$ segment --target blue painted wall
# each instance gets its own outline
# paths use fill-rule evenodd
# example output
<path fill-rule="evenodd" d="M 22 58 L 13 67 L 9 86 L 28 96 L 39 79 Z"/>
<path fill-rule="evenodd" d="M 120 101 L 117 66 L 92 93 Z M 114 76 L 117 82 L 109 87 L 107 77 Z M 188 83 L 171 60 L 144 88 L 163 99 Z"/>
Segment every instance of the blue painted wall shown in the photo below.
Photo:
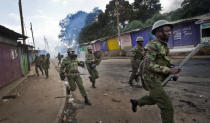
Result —
<path fill-rule="evenodd" d="M 172 38 L 173 42 L 173 46 L 179 46 L 194 45 L 198 44 L 200 41 L 200 26 L 195 24 L 193 23 L 195 22 L 185 22 L 187 23 L 176 24 L 174 25 Z"/>
<path fill-rule="evenodd" d="M 132 47 L 136 46 L 137 42 L 136 44 L 136 39 L 138 36 L 142 36 L 144 39 L 144 43 L 143 44 L 144 46 L 148 43 L 151 38 L 151 35 L 149 33 L 151 32 L 151 28 L 147 28 L 136 32 L 131 32 L 131 35 Z"/>
<path fill-rule="evenodd" d="M 104 51 L 108 51 L 107 41 L 105 40 L 101 42 L 101 50 Z"/>

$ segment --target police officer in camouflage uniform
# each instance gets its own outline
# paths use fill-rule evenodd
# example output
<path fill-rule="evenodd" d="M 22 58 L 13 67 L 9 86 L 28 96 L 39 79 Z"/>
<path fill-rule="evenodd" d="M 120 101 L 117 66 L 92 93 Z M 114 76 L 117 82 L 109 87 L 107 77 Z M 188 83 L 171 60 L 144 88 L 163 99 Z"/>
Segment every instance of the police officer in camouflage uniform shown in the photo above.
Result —
<path fill-rule="evenodd" d="M 129 83 L 132 87 L 134 78 L 135 79 L 137 83 L 138 79 L 138 77 L 137 73 L 138 75 L 138 70 L 141 60 L 143 59 L 144 53 L 143 43 L 144 41 L 143 37 L 139 36 L 136 40 L 137 44 L 131 51 L 133 55 L 131 59 L 132 71 L 129 81 Z"/>
<path fill-rule="evenodd" d="M 35 55 L 35 62 L 34 60 L 35 64 L 35 70 L 38 77 L 39 75 L 39 73 L 38 68 L 42 73 L 43 76 L 43 72 L 41 64 L 41 56 Z"/>
<path fill-rule="evenodd" d="M 145 105 L 153 105 L 157 104 L 161 111 L 161 113 L 162 123 L 174 123 L 174 112 L 171 100 L 170 99 L 166 93 L 161 85 L 161 81 L 162 83 L 166 77 L 170 74 L 176 74 L 180 72 L 180 69 L 176 68 L 170 68 L 171 64 L 170 63 L 168 43 L 168 40 L 171 34 L 172 27 L 173 27 L 168 21 L 164 20 L 160 20 L 156 22 L 155 22 L 152 29 L 152 32 L 156 37 L 157 38 L 147 44 L 145 48 L 145 57 L 143 62 L 142 77 L 144 82 L 147 86 L 148 92 L 149 90 L 149 95 L 143 97 L 138 100 L 132 99 L 130 100 L 132 105 L 132 108 L 133 112 L 137 112 L 137 106 L 141 107 Z"/>
<path fill-rule="evenodd" d="M 76 85 L 77 85 L 81 94 L 84 98 L 85 102 L 85 104 L 90 105 L 91 105 L 90 101 L 88 99 L 85 89 L 83 85 L 82 78 L 80 76 L 79 69 L 78 71 L 78 66 L 80 66 L 84 67 L 84 63 L 78 61 L 77 59 L 77 55 L 75 53 L 74 55 L 74 50 L 71 48 L 70 47 L 67 51 L 68 55 L 67 57 L 63 59 L 60 69 L 60 77 L 63 81 L 64 80 L 66 76 L 67 77 L 70 87 L 70 91 L 75 91 L 76 87 Z"/>
<path fill-rule="evenodd" d="M 92 83 L 92 88 L 96 88 L 95 83 L 96 79 L 99 78 L 98 71 L 97 73 L 96 66 L 96 59 L 92 51 L 92 47 L 88 47 L 88 52 L 86 56 L 86 62 L 85 60 L 87 68 L 87 69 L 90 75 L 89 78 Z"/>
<path fill-rule="evenodd" d="M 40 65 L 43 70 L 44 63 L 44 60 L 45 56 L 46 55 L 42 54 L 40 56 Z"/>
<path fill-rule="evenodd" d="M 58 60 L 58 67 L 61 63 L 62 56 L 59 52 L 57 57 L 56 57 Z"/>
<path fill-rule="evenodd" d="M 48 70 L 50 66 L 50 55 L 51 54 L 47 53 L 43 60 L 43 68 L 47 79 L 49 75 L 48 74 Z"/>

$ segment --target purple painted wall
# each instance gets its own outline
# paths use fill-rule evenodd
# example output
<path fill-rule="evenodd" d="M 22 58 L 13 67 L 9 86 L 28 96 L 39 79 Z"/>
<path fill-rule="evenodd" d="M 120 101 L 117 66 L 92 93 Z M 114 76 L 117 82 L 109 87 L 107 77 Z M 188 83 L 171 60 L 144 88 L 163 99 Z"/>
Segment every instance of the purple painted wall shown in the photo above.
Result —
<path fill-rule="evenodd" d="M 173 33 L 172 33 L 168 41 L 168 44 L 169 48 L 173 48 Z"/>
<path fill-rule="evenodd" d="M 144 39 L 144 44 L 143 42 L 144 47 L 149 41 L 150 40 L 149 36 L 149 33 L 151 29 L 149 28 L 148 28 L 135 32 L 133 32 L 131 33 L 132 47 L 136 46 L 136 39 L 138 36 L 142 36 Z"/>
<path fill-rule="evenodd" d="M 193 39 L 194 45 L 196 45 L 200 43 L 201 41 L 200 27 L 200 25 L 198 24 L 194 24 L 193 22 L 192 27 L 192 29 L 193 33 L 192 31 L 193 35 Z"/>
<path fill-rule="evenodd" d="M 0 54 L 1 52 L 0 59 L 0 87 L 2 87 L 2 86 L 7 84 L 12 81 L 19 78 L 21 75 L 21 69 L 20 58 L 17 50 L 18 50 L 16 46 L 9 45 L 5 44 L 0 44 Z"/>
<path fill-rule="evenodd" d="M 173 32 L 170 38 L 168 43 L 170 48 L 173 48 L 175 46 L 181 46 L 194 45 L 198 45 L 196 44 L 200 43 L 200 26 L 196 24 L 193 23 L 195 22 L 187 22 L 185 23 L 179 24 L 175 24 L 173 30 Z M 151 32 L 151 27 L 135 32 L 133 32 L 131 33 L 132 45 L 133 47 L 136 46 L 136 39 L 138 36 L 142 36 L 143 37 L 145 41 L 144 42 L 144 46 L 154 37 L 150 34 Z"/>
<path fill-rule="evenodd" d="M 96 41 L 98 42 L 95 42 L 94 46 L 95 44 L 95 51 L 100 51 L 101 49 L 101 43 L 103 42 L 100 41 Z"/>
<path fill-rule="evenodd" d="M 186 22 L 188 23 L 176 24 L 174 25 L 172 39 L 173 37 L 173 44 L 171 45 L 175 46 L 179 46 L 194 45 L 198 44 L 200 41 L 200 29 L 199 25 L 194 24 L 194 22 Z"/>
<path fill-rule="evenodd" d="M 105 40 L 101 42 L 101 50 L 104 51 L 108 51 L 107 41 Z"/>

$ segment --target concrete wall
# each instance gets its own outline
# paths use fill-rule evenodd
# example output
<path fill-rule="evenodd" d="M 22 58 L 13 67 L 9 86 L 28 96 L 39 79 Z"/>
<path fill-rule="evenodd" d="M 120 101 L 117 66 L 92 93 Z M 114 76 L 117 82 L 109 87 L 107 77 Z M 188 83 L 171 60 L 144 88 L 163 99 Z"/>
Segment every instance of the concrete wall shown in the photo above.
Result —
<path fill-rule="evenodd" d="M 106 56 L 112 57 L 116 56 L 120 56 L 120 50 L 110 50 L 112 51 L 107 51 L 106 54 Z"/>

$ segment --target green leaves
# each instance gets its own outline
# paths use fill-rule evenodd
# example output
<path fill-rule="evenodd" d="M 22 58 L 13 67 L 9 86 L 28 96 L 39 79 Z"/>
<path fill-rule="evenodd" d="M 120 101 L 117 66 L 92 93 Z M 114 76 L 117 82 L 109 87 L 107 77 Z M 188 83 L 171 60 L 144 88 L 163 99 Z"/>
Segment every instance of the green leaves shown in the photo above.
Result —
<path fill-rule="evenodd" d="M 133 21 L 127 25 L 126 24 L 125 28 L 121 29 L 122 32 L 130 31 L 131 30 L 138 29 L 143 27 L 143 23 L 141 21 L 135 20 Z"/>

